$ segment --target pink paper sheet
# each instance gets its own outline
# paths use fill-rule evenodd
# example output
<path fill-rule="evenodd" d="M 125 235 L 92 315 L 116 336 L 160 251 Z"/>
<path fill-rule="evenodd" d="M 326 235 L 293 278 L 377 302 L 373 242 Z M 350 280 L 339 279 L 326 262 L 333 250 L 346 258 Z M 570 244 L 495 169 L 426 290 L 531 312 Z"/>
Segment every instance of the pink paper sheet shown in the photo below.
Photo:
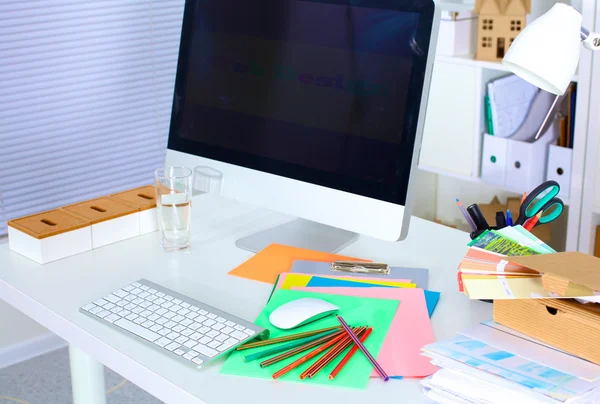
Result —
<path fill-rule="evenodd" d="M 335 278 L 344 280 L 361 281 L 390 281 L 410 283 L 412 281 L 408 279 L 402 279 L 390 278 L 392 279 L 385 278 L 385 279 L 374 277 L 361 277 L 359 278 L 350 276 L 336 275 L 307 274 L 301 273 L 281 273 L 275 286 L 274 290 L 280 289 L 286 279 L 287 275 L 298 275 L 311 276 L 331 278 Z"/>
<path fill-rule="evenodd" d="M 363 297 L 400 300 L 397 312 L 392 322 L 390 329 L 379 354 L 377 360 L 386 372 L 391 376 L 416 377 L 424 377 L 434 373 L 439 369 L 430 363 L 430 359 L 420 355 L 422 346 L 435 342 L 427 308 L 423 289 L 385 288 L 315 287 L 293 287 L 294 290 Z M 380 377 L 374 370 L 371 377 Z"/>

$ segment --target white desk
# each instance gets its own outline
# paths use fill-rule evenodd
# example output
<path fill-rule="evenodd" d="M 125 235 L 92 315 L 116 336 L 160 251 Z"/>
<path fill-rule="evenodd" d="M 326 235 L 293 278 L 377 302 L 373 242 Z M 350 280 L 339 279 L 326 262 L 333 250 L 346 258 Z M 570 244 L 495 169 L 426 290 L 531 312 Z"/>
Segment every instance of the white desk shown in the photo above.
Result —
<path fill-rule="evenodd" d="M 219 374 L 220 362 L 199 371 L 188 368 L 135 340 L 79 313 L 79 307 L 140 278 L 146 278 L 252 321 L 264 306 L 271 289 L 270 285 L 227 275 L 227 272 L 249 258 L 251 253 L 234 247 L 234 240 L 291 219 L 284 216 L 228 200 L 218 200 L 204 196 L 194 201 L 192 252 L 188 253 L 164 253 L 160 247 L 158 233 L 152 233 L 42 266 L 9 250 L 7 245 L 0 246 L 0 297 L 70 343 L 163 401 L 178 404 L 194 403 L 223 404 L 243 403 L 292 404 L 344 402 L 348 404 L 381 403 L 418 403 L 429 402 L 421 393 L 418 380 L 394 380 L 384 383 L 379 379 L 371 380 L 367 391 L 359 391 L 253 379 Z M 464 327 L 491 318 L 491 305 L 477 301 L 471 301 L 456 290 L 456 268 L 467 248 L 468 234 L 423 220 L 413 218 L 408 239 L 398 245 L 363 237 L 344 250 L 344 254 L 386 262 L 398 266 L 426 267 L 430 269 L 430 289 L 443 292 L 432 319 L 436 339 L 448 338 Z"/>

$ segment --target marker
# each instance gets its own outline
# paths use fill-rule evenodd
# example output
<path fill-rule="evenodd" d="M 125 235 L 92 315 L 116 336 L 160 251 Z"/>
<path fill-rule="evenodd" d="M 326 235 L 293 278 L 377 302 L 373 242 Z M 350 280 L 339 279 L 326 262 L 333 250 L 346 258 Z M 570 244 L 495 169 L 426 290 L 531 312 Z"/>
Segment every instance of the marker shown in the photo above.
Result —
<path fill-rule="evenodd" d="M 513 225 L 513 219 L 511 213 L 509 209 L 507 209 L 506 216 L 506 225 L 512 227 Z"/>

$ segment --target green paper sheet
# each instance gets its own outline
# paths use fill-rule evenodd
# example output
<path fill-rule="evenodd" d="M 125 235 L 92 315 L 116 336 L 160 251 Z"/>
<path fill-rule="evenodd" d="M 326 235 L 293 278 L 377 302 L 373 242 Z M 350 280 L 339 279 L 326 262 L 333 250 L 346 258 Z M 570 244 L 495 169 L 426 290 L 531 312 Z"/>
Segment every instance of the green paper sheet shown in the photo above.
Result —
<path fill-rule="evenodd" d="M 395 300 L 365 298 L 279 289 L 273 293 L 272 298 L 254 323 L 270 330 L 272 338 L 338 325 L 339 323 L 334 315 L 292 330 L 280 330 L 271 325 L 268 319 L 269 315 L 278 307 L 293 300 L 306 297 L 319 298 L 341 307 L 339 313 L 350 326 L 368 325 L 374 329 L 365 342 L 365 346 L 373 356 L 377 357 L 397 309 L 399 301 Z M 362 389 L 366 389 L 372 370 L 372 365 L 360 351 L 356 352 L 352 358 L 333 381 L 328 379 L 329 374 L 347 351 L 339 356 L 312 379 L 300 380 L 299 375 L 322 356 L 319 355 L 276 380 Z M 259 347 L 253 349 L 233 352 L 226 361 L 221 369 L 221 373 L 272 380 L 272 374 L 309 352 L 309 350 L 265 368 L 260 368 L 260 363 L 268 358 L 247 363 L 243 361 L 243 356 L 263 350 L 270 347 Z"/>

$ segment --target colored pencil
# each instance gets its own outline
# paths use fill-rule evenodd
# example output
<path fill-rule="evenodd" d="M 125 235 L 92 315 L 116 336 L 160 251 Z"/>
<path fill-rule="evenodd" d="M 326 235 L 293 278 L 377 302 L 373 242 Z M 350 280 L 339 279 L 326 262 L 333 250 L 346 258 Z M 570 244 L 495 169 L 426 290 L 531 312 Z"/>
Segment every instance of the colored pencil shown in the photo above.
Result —
<path fill-rule="evenodd" d="M 355 353 L 358 349 L 358 346 L 355 344 L 351 349 L 342 359 L 329 375 L 329 380 L 333 380 L 341 370 L 347 363 Z M 361 337 L 360 339 L 362 343 L 366 340 L 371 333 L 373 328 L 368 328 Z"/>
<path fill-rule="evenodd" d="M 459 200 L 457 197 L 456 200 L 458 206 L 470 227 L 472 231 L 476 231 L 477 227 L 469 214 L 466 210 L 463 205 Z"/>
<path fill-rule="evenodd" d="M 354 344 L 352 339 L 348 335 L 347 338 L 341 341 L 333 347 L 322 357 L 304 372 L 301 374 L 300 378 L 303 379 L 307 377 L 311 378 L 317 375 L 323 368 L 329 364 L 347 348 Z M 366 331 L 367 327 L 361 327 L 354 331 L 355 335 L 360 338 L 363 334 Z"/>
<path fill-rule="evenodd" d="M 522 205 L 526 198 L 527 194 L 527 192 L 524 192 L 524 193 L 520 202 L 520 205 Z"/>
<path fill-rule="evenodd" d="M 280 352 L 284 352 L 289 350 L 309 343 L 331 334 L 336 333 L 336 330 L 331 330 L 322 334 L 293 341 L 287 344 L 282 345 L 268 349 L 252 354 L 243 357 L 244 362 L 248 362 L 268 356 L 273 355 Z"/>
<path fill-rule="evenodd" d="M 352 331 L 352 330 L 341 316 L 337 315 L 336 317 L 348 335 L 353 339 L 355 343 L 361 351 L 367 358 L 371 363 L 384 381 L 388 381 L 389 377 L 384 370 L 375 359 L 369 352 L 365 346 L 361 343 L 359 339 Z"/>
<path fill-rule="evenodd" d="M 529 219 L 523 226 L 526 230 L 531 231 L 538 223 L 542 215 L 542 214 L 541 210 L 537 215 Z"/>
<path fill-rule="evenodd" d="M 312 351 L 296 360 L 283 368 L 276 372 L 272 376 L 274 380 L 286 374 L 297 367 L 323 352 L 335 344 L 340 340 L 344 338 L 348 334 L 341 332 L 338 336 Z"/>
<path fill-rule="evenodd" d="M 340 325 L 335 327 L 331 327 L 294 334 L 276 338 L 259 341 L 245 344 L 240 346 L 235 349 L 238 350 L 243 350 L 275 344 L 282 342 L 286 342 L 307 337 L 325 333 L 332 330 L 341 330 L 342 328 Z"/>
<path fill-rule="evenodd" d="M 344 331 L 342 330 L 332 334 L 326 336 L 302 346 L 301 346 L 264 361 L 260 363 L 260 367 L 263 368 L 271 365 L 278 362 L 315 347 L 327 342 L 341 335 L 344 335 Z"/>

